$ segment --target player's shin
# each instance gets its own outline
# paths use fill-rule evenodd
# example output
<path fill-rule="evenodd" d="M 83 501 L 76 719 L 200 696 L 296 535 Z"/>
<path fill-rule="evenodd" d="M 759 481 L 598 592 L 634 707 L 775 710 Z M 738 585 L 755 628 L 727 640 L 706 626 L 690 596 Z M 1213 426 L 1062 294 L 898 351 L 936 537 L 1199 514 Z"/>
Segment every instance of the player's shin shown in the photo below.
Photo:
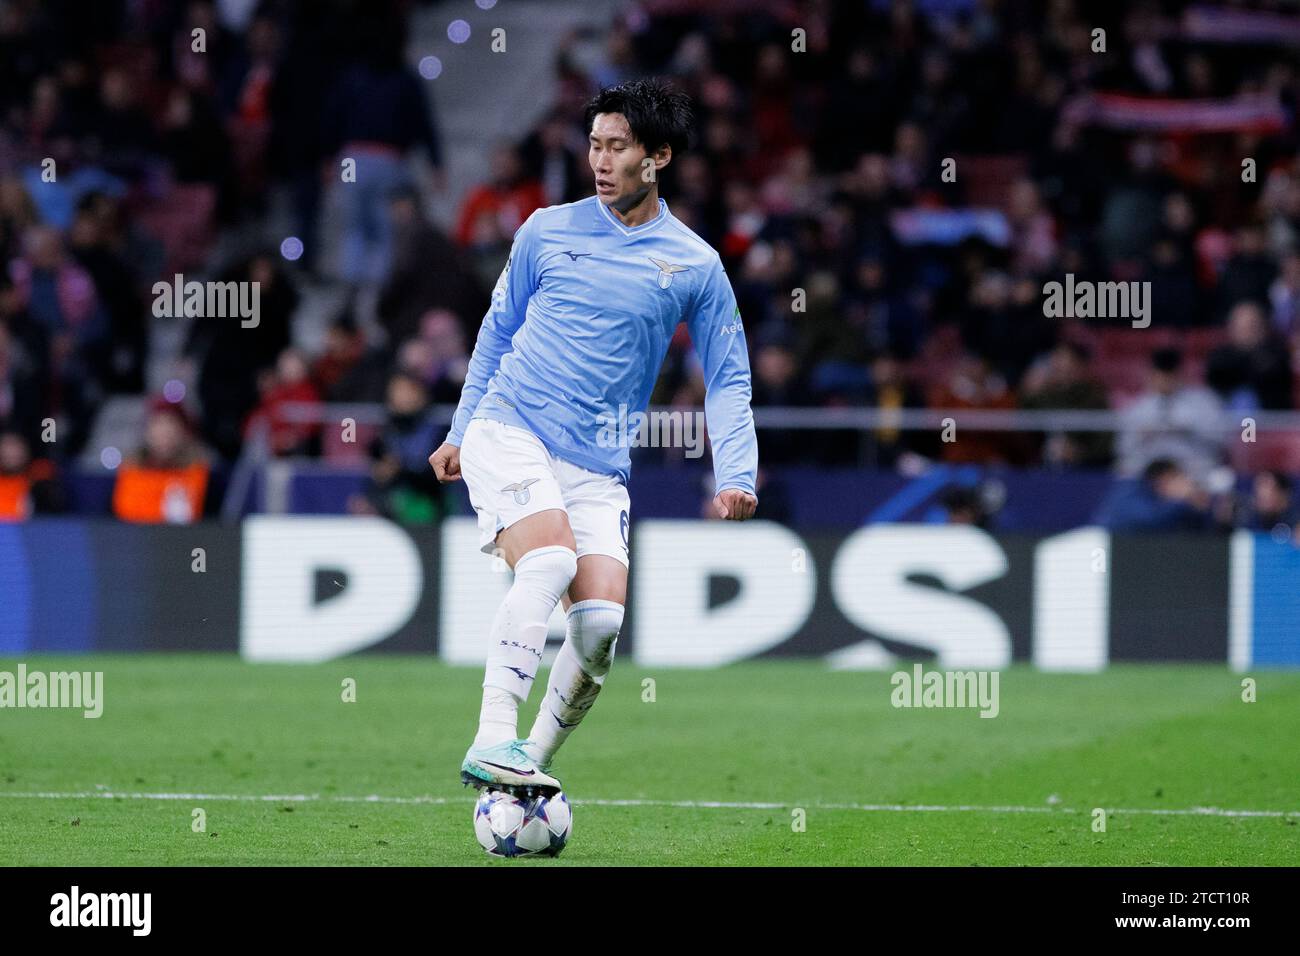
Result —
<path fill-rule="evenodd" d="M 475 747 L 494 745 L 517 737 L 517 711 L 519 703 L 527 698 L 541 661 L 551 613 L 576 572 L 576 556 L 570 548 L 549 545 L 529 552 L 516 561 L 514 581 L 494 619 L 490 634 L 479 729 L 474 742 Z"/>
<path fill-rule="evenodd" d="M 568 610 L 565 641 L 551 669 L 547 691 L 529 736 L 530 750 L 543 767 L 548 765 L 560 747 L 589 711 L 601 689 L 611 666 L 616 642 L 623 618 L 623 606 L 615 602 L 593 599 L 574 603 Z"/>

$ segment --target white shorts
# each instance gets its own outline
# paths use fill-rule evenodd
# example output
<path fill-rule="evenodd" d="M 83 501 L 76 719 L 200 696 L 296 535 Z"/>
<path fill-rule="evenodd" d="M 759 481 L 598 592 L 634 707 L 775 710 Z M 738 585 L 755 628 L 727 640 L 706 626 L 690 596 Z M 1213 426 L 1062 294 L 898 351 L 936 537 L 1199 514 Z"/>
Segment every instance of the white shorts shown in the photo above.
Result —
<path fill-rule="evenodd" d="M 596 473 L 553 456 L 531 431 L 489 419 L 472 419 L 462 438 L 460 465 L 473 507 L 477 513 L 482 552 L 493 555 L 497 533 L 524 518 L 545 510 L 556 509 L 566 511 L 576 544 L 578 558 L 588 554 L 608 555 L 628 566 L 629 497 L 625 485 L 615 476 Z"/>

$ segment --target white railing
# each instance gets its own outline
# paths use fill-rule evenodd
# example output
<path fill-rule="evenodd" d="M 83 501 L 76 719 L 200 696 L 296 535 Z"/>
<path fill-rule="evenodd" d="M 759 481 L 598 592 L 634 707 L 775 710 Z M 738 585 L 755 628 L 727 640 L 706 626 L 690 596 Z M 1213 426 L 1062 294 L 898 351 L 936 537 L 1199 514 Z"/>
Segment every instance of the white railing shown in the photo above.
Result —
<path fill-rule="evenodd" d="M 1114 410 L 886 409 L 859 407 L 759 407 L 754 409 L 756 428 L 799 430 L 862 430 L 891 429 L 917 431 L 942 429 L 950 419 L 965 429 L 984 431 L 1030 432 L 1084 431 L 1117 432 L 1124 428 L 1124 413 Z M 375 403 L 286 403 L 282 408 L 285 420 L 298 424 L 339 425 L 348 417 L 360 425 L 383 425 L 388 419 L 383 405 Z M 1224 412 L 1217 422 L 1204 422 L 1206 428 L 1217 426 L 1224 432 L 1241 431 L 1244 419 L 1249 417 L 1257 431 L 1300 431 L 1300 411 L 1262 411 L 1248 414 Z M 455 410 L 454 404 L 433 405 L 429 413 L 441 424 L 450 424 Z M 647 412 L 704 412 L 700 408 L 654 406 Z"/>
<path fill-rule="evenodd" d="M 951 422 L 966 431 L 1051 433 L 1062 432 L 1120 432 L 1126 424 L 1123 412 L 1111 410 L 892 409 L 831 407 L 762 407 L 754 408 L 755 428 L 810 431 L 851 430 L 866 433 L 876 430 L 925 431 L 942 429 Z M 341 427 L 348 418 L 360 426 L 384 426 L 388 416 L 382 403 L 321 403 L 287 403 L 280 408 L 284 420 L 297 424 Z M 244 445 L 244 450 L 233 471 L 222 507 L 223 518 L 237 519 L 257 470 L 271 460 L 268 421 L 256 420 Z M 1215 427 L 1223 434 L 1240 433 L 1249 418 L 1257 432 L 1300 432 L 1300 411 L 1261 411 L 1248 415 L 1224 411 L 1216 421 L 1197 422 L 1197 431 L 1203 433 Z M 450 425 L 457 406 L 441 404 L 432 406 L 429 412 L 439 424 Z M 702 412 L 702 409 L 655 406 L 649 412 Z M 1171 426 L 1170 432 L 1185 430 Z"/>

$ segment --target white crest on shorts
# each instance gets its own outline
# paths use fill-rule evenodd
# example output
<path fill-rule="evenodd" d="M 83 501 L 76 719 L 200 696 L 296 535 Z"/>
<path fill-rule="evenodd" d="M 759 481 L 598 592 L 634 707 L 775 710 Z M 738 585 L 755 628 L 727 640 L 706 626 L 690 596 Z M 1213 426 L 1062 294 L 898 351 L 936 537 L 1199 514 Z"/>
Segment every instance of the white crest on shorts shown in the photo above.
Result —
<path fill-rule="evenodd" d="M 515 502 L 520 505 L 524 505 L 528 504 L 531 494 L 528 487 L 536 482 L 540 479 L 530 478 L 522 481 L 510 484 L 501 489 L 501 493 L 512 492 Z"/>

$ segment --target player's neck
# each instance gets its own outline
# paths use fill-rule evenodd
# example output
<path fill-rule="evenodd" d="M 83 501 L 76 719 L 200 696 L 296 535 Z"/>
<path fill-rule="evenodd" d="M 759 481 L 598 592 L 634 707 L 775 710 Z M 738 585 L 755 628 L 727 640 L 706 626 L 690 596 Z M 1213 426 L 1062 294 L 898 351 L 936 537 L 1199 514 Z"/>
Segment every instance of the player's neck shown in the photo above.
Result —
<path fill-rule="evenodd" d="M 607 207 L 624 226 L 632 228 L 650 221 L 659 215 L 659 198 L 656 184 L 651 184 L 645 194 L 635 193 L 616 201 Z"/>

